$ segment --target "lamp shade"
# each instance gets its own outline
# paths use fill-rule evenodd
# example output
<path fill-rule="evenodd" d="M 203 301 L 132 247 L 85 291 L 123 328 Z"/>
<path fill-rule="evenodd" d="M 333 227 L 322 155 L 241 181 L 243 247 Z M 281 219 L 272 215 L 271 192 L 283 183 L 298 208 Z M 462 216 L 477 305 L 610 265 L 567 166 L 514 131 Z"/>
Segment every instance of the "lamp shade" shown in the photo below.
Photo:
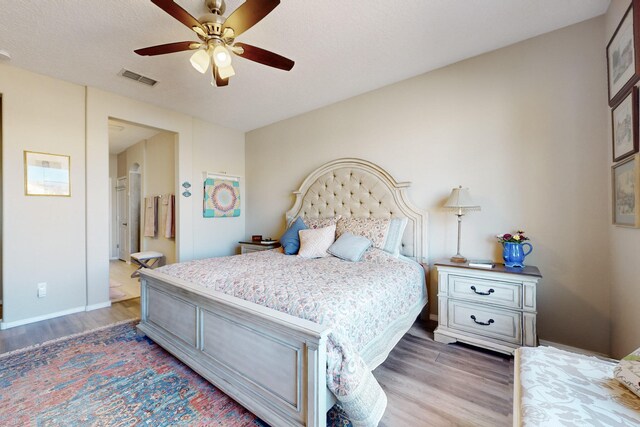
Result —
<path fill-rule="evenodd" d="M 463 188 L 461 186 L 457 188 L 453 188 L 451 194 L 448 199 L 444 206 L 444 208 L 451 210 L 460 210 L 465 211 L 476 210 L 480 210 L 480 206 L 475 204 L 472 199 L 469 192 L 468 188 Z"/>
<path fill-rule="evenodd" d="M 198 71 L 204 74 L 207 70 L 209 66 L 211 60 L 209 54 L 206 50 L 198 50 L 191 56 L 190 61 L 193 67 Z"/>
<path fill-rule="evenodd" d="M 213 58 L 216 65 L 220 68 L 225 68 L 231 66 L 231 56 L 226 48 L 222 45 L 217 45 L 213 51 Z"/>

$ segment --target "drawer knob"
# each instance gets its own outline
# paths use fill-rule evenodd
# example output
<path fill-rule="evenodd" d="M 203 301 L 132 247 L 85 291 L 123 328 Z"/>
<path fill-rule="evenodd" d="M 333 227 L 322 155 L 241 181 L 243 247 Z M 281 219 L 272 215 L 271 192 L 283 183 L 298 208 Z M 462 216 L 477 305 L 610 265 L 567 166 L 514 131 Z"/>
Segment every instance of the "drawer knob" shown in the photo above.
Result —
<path fill-rule="evenodd" d="M 470 317 L 476 324 L 484 326 L 488 326 L 495 322 L 494 319 L 489 319 L 488 322 L 481 322 L 477 320 L 476 319 L 475 315 L 471 315 Z"/>
<path fill-rule="evenodd" d="M 471 290 L 475 293 L 479 295 L 481 295 L 485 296 L 490 295 L 490 294 L 495 292 L 495 290 L 491 288 L 487 291 L 489 292 L 481 292 L 477 291 L 476 287 L 475 286 L 471 286 Z"/>

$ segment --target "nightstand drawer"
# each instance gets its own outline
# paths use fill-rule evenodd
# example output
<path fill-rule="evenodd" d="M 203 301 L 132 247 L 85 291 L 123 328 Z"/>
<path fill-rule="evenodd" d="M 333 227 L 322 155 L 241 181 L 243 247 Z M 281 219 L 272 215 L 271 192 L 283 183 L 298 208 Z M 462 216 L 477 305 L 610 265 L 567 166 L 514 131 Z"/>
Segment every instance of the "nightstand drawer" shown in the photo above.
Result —
<path fill-rule="evenodd" d="M 479 335 L 504 341 L 515 344 L 521 345 L 522 341 L 522 313 L 457 301 L 450 300 L 448 304 L 448 326 L 449 328 L 467 332 L 475 335 Z"/>
<path fill-rule="evenodd" d="M 448 278 L 448 294 L 450 297 L 470 300 L 512 308 L 522 308 L 522 300 L 521 296 L 522 290 L 522 283 L 514 282 L 503 282 L 478 278 L 449 275 Z"/>

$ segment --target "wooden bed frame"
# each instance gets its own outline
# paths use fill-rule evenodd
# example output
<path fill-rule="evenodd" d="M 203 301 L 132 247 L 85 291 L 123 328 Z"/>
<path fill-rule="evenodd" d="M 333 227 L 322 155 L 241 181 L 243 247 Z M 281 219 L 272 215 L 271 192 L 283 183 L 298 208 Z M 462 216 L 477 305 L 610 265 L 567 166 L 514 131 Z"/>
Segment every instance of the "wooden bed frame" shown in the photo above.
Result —
<path fill-rule="evenodd" d="M 336 403 L 326 384 L 326 339 L 329 329 L 324 326 L 192 284 L 151 269 L 142 269 L 141 273 L 141 320 L 138 329 L 256 415 L 272 426 L 297 426 L 326 427 L 326 412 Z M 358 217 L 378 217 L 403 216 L 410 219 L 403 238 L 402 254 L 424 263 L 427 256 L 427 213 L 414 208 L 407 199 L 408 182 L 398 183 L 385 171 L 372 163 L 358 159 L 340 159 L 324 165 L 310 174 L 295 193 L 294 207 L 285 214 L 289 224 L 296 216 L 321 217 L 338 215 Z M 360 354 L 372 370 L 380 364 L 413 323 L 426 303 L 426 297 L 406 315 L 389 326 L 386 331 L 363 350 Z"/>

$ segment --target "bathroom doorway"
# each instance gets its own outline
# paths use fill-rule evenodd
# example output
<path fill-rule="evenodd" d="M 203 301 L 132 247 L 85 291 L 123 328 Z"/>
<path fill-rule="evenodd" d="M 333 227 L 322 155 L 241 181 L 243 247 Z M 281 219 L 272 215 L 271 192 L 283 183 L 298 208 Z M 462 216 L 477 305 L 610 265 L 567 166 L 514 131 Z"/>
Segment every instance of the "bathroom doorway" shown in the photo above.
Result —
<path fill-rule="evenodd" d="M 175 229 L 173 222 L 175 218 L 175 198 L 174 193 L 176 186 L 175 161 L 177 137 L 175 133 L 115 119 L 109 119 L 109 178 L 111 198 L 110 203 L 110 269 L 109 291 L 111 303 L 140 297 L 139 281 L 138 277 L 131 277 L 138 267 L 131 260 L 131 254 L 151 251 L 163 253 L 164 257 L 162 262 L 176 262 Z"/>

